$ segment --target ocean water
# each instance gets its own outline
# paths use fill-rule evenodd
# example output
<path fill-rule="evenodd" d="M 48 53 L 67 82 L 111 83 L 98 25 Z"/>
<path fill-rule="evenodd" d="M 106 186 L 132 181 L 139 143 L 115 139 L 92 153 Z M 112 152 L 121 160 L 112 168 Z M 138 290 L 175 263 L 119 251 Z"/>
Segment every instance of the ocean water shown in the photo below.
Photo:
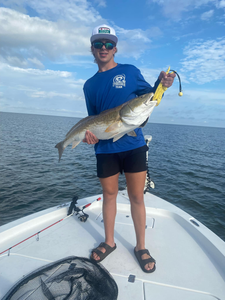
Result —
<path fill-rule="evenodd" d="M 96 176 L 96 164 L 93 146 L 82 143 L 73 151 L 69 145 L 64 152 L 61 160 L 58 164 L 58 152 L 54 145 L 62 140 L 67 132 L 79 119 L 75 118 L 37 115 L 6 113 L 0 113 L 0 225 L 41 210 L 63 203 L 71 201 L 75 194 L 80 198 L 101 193 L 101 187 Z M 150 192 L 176 205 L 190 214 L 204 224 L 225 241 L 225 128 L 219 128 L 148 123 L 143 130 L 144 134 L 149 134 L 153 137 L 149 150 L 149 169 L 151 177 L 155 184 L 155 189 Z M 120 175 L 119 188 L 124 189 L 126 184 L 124 175 Z"/>

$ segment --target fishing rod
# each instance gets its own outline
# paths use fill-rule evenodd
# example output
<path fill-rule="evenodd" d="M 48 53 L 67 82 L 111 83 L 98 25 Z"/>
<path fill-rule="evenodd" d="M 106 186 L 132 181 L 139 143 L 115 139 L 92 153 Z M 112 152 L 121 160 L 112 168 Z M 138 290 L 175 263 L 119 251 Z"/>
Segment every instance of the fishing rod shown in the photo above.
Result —
<path fill-rule="evenodd" d="M 21 241 L 12 246 L 0 253 L 0 255 L 5 254 L 3 253 L 8 252 L 8 257 L 10 254 L 10 250 L 14 248 L 19 245 L 35 236 L 36 236 L 36 240 L 39 241 L 39 234 L 57 224 L 61 222 L 74 215 L 74 214 L 79 215 L 78 218 L 81 222 L 86 222 L 89 216 L 89 215 L 83 212 L 83 210 L 92 205 L 94 202 L 102 200 L 101 199 L 101 197 L 100 197 L 89 203 L 83 206 L 79 207 L 76 206 L 78 198 L 76 195 L 75 197 L 73 197 L 72 201 L 69 207 L 67 215 L 63 218 L 57 221 L 41 230 L 35 233 Z"/>

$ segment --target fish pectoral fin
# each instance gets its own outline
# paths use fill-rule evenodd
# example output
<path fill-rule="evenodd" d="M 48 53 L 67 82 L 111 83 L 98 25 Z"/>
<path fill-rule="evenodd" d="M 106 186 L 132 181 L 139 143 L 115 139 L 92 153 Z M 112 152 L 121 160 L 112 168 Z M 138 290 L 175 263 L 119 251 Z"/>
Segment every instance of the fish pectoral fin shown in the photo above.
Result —
<path fill-rule="evenodd" d="M 74 141 L 72 144 L 72 149 L 73 149 L 82 141 L 80 140 L 78 141 Z"/>
<path fill-rule="evenodd" d="M 115 136 L 114 135 L 113 142 L 114 142 L 118 140 L 119 139 L 124 136 L 125 133 L 121 133 L 119 134 Z"/>
<path fill-rule="evenodd" d="M 126 133 L 120 133 L 116 135 L 115 135 L 113 139 L 113 142 L 117 141 L 119 139 L 125 135 Z M 128 134 L 127 132 L 127 135 L 131 136 L 136 137 L 137 135 L 134 130 L 132 132 L 131 130 Z"/>
<path fill-rule="evenodd" d="M 115 122 L 106 128 L 105 132 L 109 132 L 114 131 L 120 128 L 122 123 L 121 121 L 116 121 L 118 122 Z"/>
<path fill-rule="evenodd" d="M 134 130 L 126 134 L 129 136 L 131 136 L 136 137 L 137 135 Z"/>

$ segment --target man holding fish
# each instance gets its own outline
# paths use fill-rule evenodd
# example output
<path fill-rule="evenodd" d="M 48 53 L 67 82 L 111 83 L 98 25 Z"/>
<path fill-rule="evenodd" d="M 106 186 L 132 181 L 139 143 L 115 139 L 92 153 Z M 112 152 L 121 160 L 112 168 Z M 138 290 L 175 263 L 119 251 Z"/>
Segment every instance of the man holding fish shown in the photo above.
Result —
<path fill-rule="evenodd" d="M 100 262 L 109 254 L 117 248 L 114 239 L 114 229 L 116 213 L 116 199 L 118 191 L 118 182 L 119 174 L 125 172 L 128 193 L 131 205 L 131 210 L 137 241 L 134 251 L 136 257 L 143 271 L 149 273 L 153 272 L 156 267 L 156 262 L 145 247 L 145 236 L 146 216 L 143 191 L 144 190 L 147 167 L 146 162 L 146 152 L 148 149 L 145 142 L 141 128 L 138 128 L 133 131 L 126 134 L 115 139 L 100 140 L 91 131 L 87 130 L 83 142 L 90 144 L 95 144 L 95 150 L 97 161 L 97 172 L 103 191 L 103 214 L 105 233 L 105 241 L 101 243 L 98 247 L 92 250 L 91 259 L 96 262 Z M 138 69 L 132 65 L 119 64 L 115 62 L 114 56 L 117 51 L 117 43 L 118 39 L 114 29 L 107 25 L 100 25 L 93 29 L 91 40 L 91 50 L 96 62 L 98 66 L 98 72 L 84 84 L 84 92 L 89 116 L 100 114 L 103 111 L 114 108 L 136 97 L 149 93 L 154 93 L 160 82 L 167 88 L 171 86 L 176 75 L 174 73 L 168 74 L 162 71 L 159 76 L 153 88 L 146 82 Z M 105 129 L 109 132 L 120 126 L 116 122 Z"/>

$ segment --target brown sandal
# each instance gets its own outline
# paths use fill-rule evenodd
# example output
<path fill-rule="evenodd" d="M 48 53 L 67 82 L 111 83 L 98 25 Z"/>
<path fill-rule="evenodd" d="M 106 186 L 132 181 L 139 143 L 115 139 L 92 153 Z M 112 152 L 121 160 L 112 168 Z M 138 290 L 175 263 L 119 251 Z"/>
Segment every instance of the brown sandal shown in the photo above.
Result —
<path fill-rule="evenodd" d="M 100 262 L 105 258 L 112 252 L 116 249 L 116 243 L 114 247 L 109 246 L 109 245 L 104 242 L 103 242 L 101 243 L 100 243 L 98 247 L 93 249 L 91 253 L 91 257 L 89 258 L 94 262 L 98 263 Z M 96 260 L 92 257 L 94 252 L 95 253 L 101 258 L 98 260 Z M 101 247 L 105 249 L 107 251 L 104 253 L 102 252 L 97 248 Z"/>
<path fill-rule="evenodd" d="M 142 270 L 147 273 L 151 273 L 155 271 L 156 267 L 156 262 L 154 258 L 152 257 L 151 256 L 148 250 L 146 249 L 141 250 L 137 251 L 136 251 L 134 247 L 134 252 L 137 259 Z M 149 270 L 145 269 L 145 265 L 149 263 L 153 263 L 151 262 L 155 263 L 155 264 L 153 268 Z M 141 258 L 143 254 L 147 254 L 151 257 L 147 259 L 143 259 Z"/>

